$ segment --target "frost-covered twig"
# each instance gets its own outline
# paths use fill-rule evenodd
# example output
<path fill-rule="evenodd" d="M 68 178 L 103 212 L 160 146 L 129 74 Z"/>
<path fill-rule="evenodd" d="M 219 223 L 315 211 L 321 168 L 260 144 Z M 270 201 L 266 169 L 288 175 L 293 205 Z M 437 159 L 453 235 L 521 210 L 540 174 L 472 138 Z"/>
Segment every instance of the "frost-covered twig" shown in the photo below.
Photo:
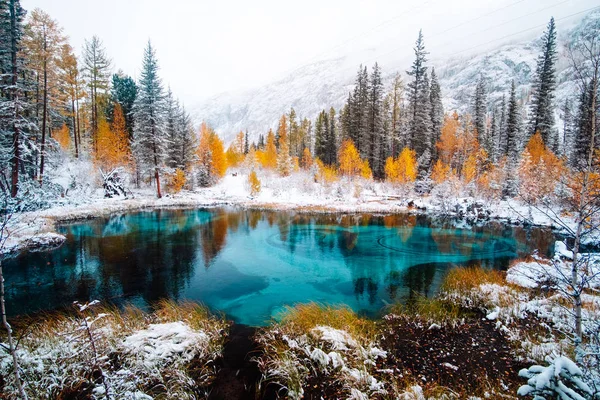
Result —
<path fill-rule="evenodd" d="M 11 325 L 7 322 L 7 317 L 5 299 L 5 289 L 2 265 L 2 256 L 5 244 L 9 237 L 10 233 L 8 226 L 14 214 L 9 203 L 8 194 L 4 193 L 3 196 L 3 208 L 5 211 L 1 214 L 0 218 L 0 306 L 2 318 L 2 323 L 7 333 L 7 337 L 9 344 L 9 351 L 12 356 L 13 362 L 13 370 L 15 379 L 21 398 L 25 400 L 28 398 L 23 386 L 20 376 L 18 358 L 16 352 L 16 348 L 13 339 Z"/>

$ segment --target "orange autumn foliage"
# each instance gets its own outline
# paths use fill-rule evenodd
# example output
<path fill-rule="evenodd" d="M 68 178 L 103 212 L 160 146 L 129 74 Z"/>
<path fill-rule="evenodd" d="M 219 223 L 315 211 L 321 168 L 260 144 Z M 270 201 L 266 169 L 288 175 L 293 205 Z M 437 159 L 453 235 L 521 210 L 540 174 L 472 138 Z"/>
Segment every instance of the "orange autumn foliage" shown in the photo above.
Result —
<path fill-rule="evenodd" d="M 339 168 L 341 174 L 345 176 L 352 177 L 358 175 L 361 171 L 362 165 L 362 161 L 358 152 L 354 144 L 351 139 L 346 139 L 341 144 L 338 156 Z"/>
<path fill-rule="evenodd" d="M 202 166 L 208 170 L 211 176 L 217 179 L 222 178 L 225 174 L 228 167 L 226 153 L 225 155 L 223 142 L 213 129 L 203 122 L 200 129 L 200 139 L 197 151 L 198 164 Z"/>
<path fill-rule="evenodd" d="M 277 150 L 275 142 L 275 136 L 272 130 L 269 130 L 267 137 L 267 140 L 264 151 L 262 152 L 260 161 L 263 167 L 267 169 L 275 169 L 277 166 Z"/>
<path fill-rule="evenodd" d="M 446 115 L 442 126 L 440 138 L 436 145 L 440 160 L 447 165 L 458 174 L 462 176 L 462 168 L 471 154 L 476 153 L 479 149 L 479 144 L 477 140 L 476 132 L 474 128 L 469 115 L 464 116 L 462 125 L 458 115 L 455 111 L 451 116 Z"/>
<path fill-rule="evenodd" d="M 405 147 L 395 160 L 391 156 L 386 160 L 385 169 L 386 178 L 389 182 L 402 185 L 414 182 L 417 176 L 417 163 L 415 151 Z"/>
<path fill-rule="evenodd" d="M 304 169 L 307 170 L 311 168 L 313 163 L 312 155 L 311 155 L 310 151 L 307 147 L 303 149 L 302 157 L 300 162 L 300 166 Z"/>
<path fill-rule="evenodd" d="M 98 124 L 97 143 L 96 162 L 100 168 L 108 170 L 120 167 L 129 167 L 131 162 L 131 154 L 128 135 L 121 106 L 117 103 L 114 107 L 113 125 L 111 127 L 106 120 L 100 119 Z"/>
<path fill-rule="evenodd" d="M 564 170 L 563 162 L 551 151 L 544 144 L 540 133 L 536 132 L 529 141 L 523 153 L 521 162 L 518 169 L 520 189 L 520 194 L 523 199 L 530 202 L 536 202 L 551 195 L 554 191 L 559 178 Z"/>
<path fill-rule="evenodd" d="M 174 173 L 167 176 L 167 189 L 172 193 L 179 193 L 183 188 L 185 186 L 186 180 L 185 172 L 181 168 L 176 168 Z"/>
<path fill-rule="evenodd" d="M 446 181 L 449 177 L 451 173 L 451 169 L 450 166 L 442 162 L 441 159 L 438 159 L 432 170 L 431 177 L 435 184 L 440 184 Z"/>
<path fill-rule="evenodd" d="M 70 149 L 71 143 L 70 131 L 66 124 L 63 123 L 62 127 L 58 130 L 53 132 L 52 137 L 57 141 L 60 146 L 64 151 L 68 151 Z"/>

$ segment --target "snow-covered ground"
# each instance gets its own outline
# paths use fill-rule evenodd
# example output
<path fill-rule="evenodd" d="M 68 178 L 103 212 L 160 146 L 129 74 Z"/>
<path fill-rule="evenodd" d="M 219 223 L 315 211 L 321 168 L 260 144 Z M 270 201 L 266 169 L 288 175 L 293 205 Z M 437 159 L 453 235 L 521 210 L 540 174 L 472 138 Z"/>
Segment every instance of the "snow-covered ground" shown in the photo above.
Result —
<path fill-rule="evenodd" d="M 159 200 L 152 189 L 134 190 L 129 198 L 103 198 L 101 190 L 92 191 L 84 195 L 62 198 L 58 205 L 39 211 L 24 213 L 16 216 L 9 229 L 10 235 L 4 247 L 4 252 L 14 252 L 24 248 L 50 247 L 61 243 L 61 236 L 55 233 L 55 224 L 59 222 L 94 218 L 145 209 L 210 207 L 222 205 L 231 205 L 259 209 L 274 209 L 319 212 L 343 212 L 394 213 L 405 212 L 450 213 L 472 221 L 480 219 L 502 219 L 510 223 L 520 223 L 526 220 L 531 224 L 559 228 L 551 218 L 543 212 L 526 206 L 515 200 L 485 201 L 471 197 L 453 196 L 450 192 L 441 200 L 435 196 L 420 196 L 385 182 L 368 181 L 358 178 L 351 180 L 343 178 L 333 182 L 316 182 L 313 174 L 303 171 L 296 172 L 287 177 L 280 177 L 274 172 L 260 171 L 258 175 L 262 187 L 257 196 L 251 196 L 247 173 L 242 170 L 230 172 L 217 184 L 211 187 L 165 195 Z M 566 220 L 571 226 L 573 221 Z"/>

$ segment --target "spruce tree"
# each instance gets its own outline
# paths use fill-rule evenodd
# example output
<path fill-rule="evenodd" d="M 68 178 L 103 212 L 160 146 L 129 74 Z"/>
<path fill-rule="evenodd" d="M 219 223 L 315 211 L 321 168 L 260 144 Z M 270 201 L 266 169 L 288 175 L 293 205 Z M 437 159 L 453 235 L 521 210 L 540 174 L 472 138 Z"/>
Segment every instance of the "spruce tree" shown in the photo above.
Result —
<path fill-rule="evenodd" d="M 337 156 L 337 138 L 336 115 L 336 111 L 332 106 L 329 111 L 328 119 L 329 127 L 327 131 L 326 152 L 326 162 L 330 165 L 336 164 Z"/>
<path fill-rule="evenodd" d="M 132 112 L 134 103 L 137 95 L 137 87 L 133 78 L 121 72 L 112 75 L 111 99 L 111 103 L 119 103 L 123 111 L 125 117 L 126 125 L 128 131 L 131 139 L 133 132 L 133 116 Z M 113 107 L 112 106 L 108 109 L 112 111 Z"/>
<path fill-rule="evenodd" d="M 195 136 L 190 116 L 174 97 L 169 89 L 166 99 L 166 125 L 167 151 L 166 164 L 171 170 L 178 169 L 185 171 L 191 166 L 194 158 Z"/>
<path fill-rule="evenodd" d="M 504 156 L 508 153 L 507 142 L 508 144 L 506 127 L 507 117 L 506 97 L 503 93 L 502 99 L 500 105 L 500 114 L 498 124 L 498 156 L 500 157 Z"/>
<path fill-rule="evenodd" d="M 138 94 L 133 107 L 134 124 L 133 151 L 141 173 L 149 172 L 154 174 L 158 199 L 162 196 L 160 186 L 160 173 L 163 169 L 168 145 L 168 138 L 166 134 L 166 114 L 167 110 L 162 82 L 158 75 L 158 66 L 155 52 L 149 41 L 145 50 L 140 80 L 138 86 Z"/>
<path fill-rule="evenodd" d="M 288 133 L 287 118 L 285 114 L 281 118 L 277 132 L 279 137 L 279 142 L 277 158 L 277 169 L 278 173 L 282 176 L 287 176 L 291 173 L 292 167 L 292 161 L 290 156 L 289 141 Z"/>
<path fill-rule="evenodd" d="M 394 78 L 390 92 L 388 95 L 389 99 L 390 115 L 389 138 L 390 152 L 389 156 L 396 157 L 400 150 L 400 141 L 399 134 L 401 129 L 403 113 L 403 103 L 404 85 L 399 73 L 397 73 Z"/>
<path fill-rule="evenodd" d="M 359 153 L 363 154 L 364 148 L 367 144 L 363 144 L 363 138 L 367 136 L 365 132 L 367 129 L 366 125 L 368 118 L 367 113 L 367 109 L 369 93 L 369 85 L 367 68 L 361 65 L 358 72 L 354 89 L 351 99 L 349 99 L 349 115 L 350 121 L 349 136 L 353 141 Z"/>
<path fill-rule="evenodd" d="M 246 156 L 249 152 L 250 144 L 249 139 L 248 130 L 246 130 L 244 140 L 244 153 Z"/>
<path fill-rule="evenodd" d="M 329 128 L 330 127 L 328 119 L 329 119 L 328 114 L 323 110 L 318 114 L 315 124 L 315 156 L 320 159 L 323 163 L 329 164 L 328 157 L 328 150 Z"/>
<path fill-rule="evenodd" d="M 474 96 L 473 107 L 474 124 L 477 132 L 477 138 L 480 144 L 490 153 L 491 147 L 487 138 L 486 125 L 487 101 L 486 84 L 484 76 L 481 74 L 477 83 Z"/>
<path fill-rule="evenodd" d="M 433 154 L 432 151 L 432 134 L 431 105 L 428 74 L 426 72 L 423 77 L 423 88 L 419 93 L 417 114 L 415 134 L 415 141 L 418 165 L 421 172 L 428 170 L 431 164 Z"/>
<path fill-rule="evenodd" d="M 521 124 L 521 113 L 516 94 L 516 86 L 513 80 L 511 87 L 508 106 L 506 129 L 506 151 L 505 155 L 508 157 L 509 161 L 516 163 L 518 159 L 519 143 Z"/>
<path fill-rule="evenodd" d="M 30 86 L 25 77 L 29 76 L 23 57 L 23 40 L 24 29 L 23 22 L 25 15 L 25 11 L 21 6 L 19 0 L 1 0 L 0 5 L 0 164 L 7 167 L 0 172 L 2 174 L 10 169 L 10 178 L 5 175 L 1 178 L 0 189 L 3 193 L 10 193 L 11 197 L 17 197 L 19 189 L 19 184 L 24 178 L 19 174 L 26 169 L 23 163 L 27 149 L 32 149 L 26 134 L 37 131 L 36 125 L 29 116 L 31 104 L 27 95 Z"/>
<path fill-rule="evenodd" d="M 441 134 L 441 129 L 444 118 L 444 113 L 441 90 L 434 67 L 432 68 L 431 77 L 430 99 L 432 132 L 431 137 L 431 144 L 432 160 L 437 158 L 436 146 Z"/>
<path fill-rule="evenodd" d="M 299 128 L 297 120 L 297 115 L 294 109 L 295 108 L 291 108 L 288 117 L 288 129 L 290 149 L 290 155 L 292 156 L 301 157 L 300 149 L 300 145 Z"/>
<path fill-rule="evenodd" d="M 574 151 L 572 152 L 571 163 L 574 167 L 582 167 L 586 165 L 592 142 L 592 136 L 594 136 L 594 148 L 600 147 L 598 138 L 600 134 L 600 125 L 593 122 L 599 120 L 600 108 L 600 104 L 596 101 L 596 109 L 594 110 L 594 101 L 598 94 L 597 92 L 594 96 L 594 88 L 598 86 L 592 78 L 585 86 L 580 96 L 579 107 L 577 115 L 576 137 Z M 595 126 L 596 131 L 593 132 Z"/>
<path fill-rule="evenodd" d="M 431 140 L 431 119 L 430 110 L 429 83 L 427 77 L 427 66 L 425 66 L 427 53 L 425 49 L 422 31 L 420 30 L 414 49 L 415 59 L 410 70 L 406 73 L 413 78 L 408 84 L 409 106 L 410 117 L 409 124 L 409 140 L 410 147 L 416 151 L 421 168 L 427 167 L 431 159 L 430 146 Z"/>
<path fill-rule="evenodd" d="M 563 130 L 562 138 L 561 142 L 561 154 L 571 160 L 571 154 L 574 146 L 575 134 L 576 130 L 574 125 L 575 121 L 572 110 L 571 101 L 567 98 L 564 103 L 562 108 Z"/>
<path fill-rule="evenodd" d="M 97 140 L 98 122 L 101 115 L 101 110 L 100 105 L 109 87 L 109 74 L 111 62 L 107 56 L 103 45 L 101 41 L 97 36 L 93 36 L 91 40 L 84 43 L 83 58 L 83 66 L 82 71 L 89 90 L 91 134 L 94 152 L 97 150 Z"/>
<path fill-rule="evenodd" d="M 361 158 L 368 160 L 375 177 L 379 178 L 383 177 L 383 161 L 379 157 L 379 151 L 383 144 L 383 112 L 382 108 L 383 96 L 383 85 L 381 77 L 381 70 L 376 62 L 373 68 L 368 87 L 368 101 L 366 107 L 366 120 L 365 129 L 361 138 L 362 147 L 359 151 Z"/>
<path fill-rule="evenodd" d="M 542 53 L 538 59 L 534 82 L 532 86 L 532 96 L 530 108 L 530 117 L 528 133 L 529 137 L 539 130 L 546 146 L 553 148 L 556 134 L 555 128 L 553 99 L 556 86 L 556 73 L 555 66 L 557 58 L 556 43 L 556 31 L 554 19 L 552 17 L 543 35 L 542 40 Z"/>

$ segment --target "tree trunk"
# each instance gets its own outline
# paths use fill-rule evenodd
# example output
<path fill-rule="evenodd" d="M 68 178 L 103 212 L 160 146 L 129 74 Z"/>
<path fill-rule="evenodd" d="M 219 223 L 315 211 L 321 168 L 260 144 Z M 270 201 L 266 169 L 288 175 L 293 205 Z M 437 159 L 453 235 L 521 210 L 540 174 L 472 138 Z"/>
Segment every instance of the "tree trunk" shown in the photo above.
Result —
<path fill-rule="evenodd" d="M 78 158 L 79 154 L 79 151 L 77 139 L 77 131 L 76 127 L 77 125 L 76 118 L 75 101 L 73 96 L 71 99 L 73 113 L 72 117 L 73 129 L 73 134 L 75 149 L 75 158 Z"/>
<path fill-rule="evenodd" d="M 18 192 L 19 171 L 20 153 L 20 129 L 16 122 L 19 116 L 18 104 L 19 100 L 17 85 L 18 72 L 17 69 L 17 57 L 16 16 L 15 2 L 13 0 L 10 2 L 11 48 L 12 78 L 11 76 L 12 93 L 11 98 L 14 103 L 13 120 L 13 138 L 12 142 L 13 148 L 11 178 L 11 197 L 16 197 Z"/>
<path fill-rule="evenodd" d="M 77 138 L 78 146 L 81 147 L 80 123 L 79 114 L 79 102 L 78 104 L 79 96 L 79 91 L 77 83 L 75 85 L 75 93 L 76 97 L 75 101 L 76 107 L 76 118 L 77 134 Z"/>
<path fill-rule="evenodd" d="M 38 179 L 41 186 L 43 183 L 44 163 L 45 159 L 45 143 L 46 135 L 47 113 L 47 104 L 48 100 L 47 85 L 47 60 L 45 59 L 43 63 L 43 100 L 42 123 L 42 131 L 41 144 L 40 151 L 41 149 L 40 166 L 40 173 Z M 47 48 L 46 40 L 44 37 L 44 52 L 46 52 Z"/>

